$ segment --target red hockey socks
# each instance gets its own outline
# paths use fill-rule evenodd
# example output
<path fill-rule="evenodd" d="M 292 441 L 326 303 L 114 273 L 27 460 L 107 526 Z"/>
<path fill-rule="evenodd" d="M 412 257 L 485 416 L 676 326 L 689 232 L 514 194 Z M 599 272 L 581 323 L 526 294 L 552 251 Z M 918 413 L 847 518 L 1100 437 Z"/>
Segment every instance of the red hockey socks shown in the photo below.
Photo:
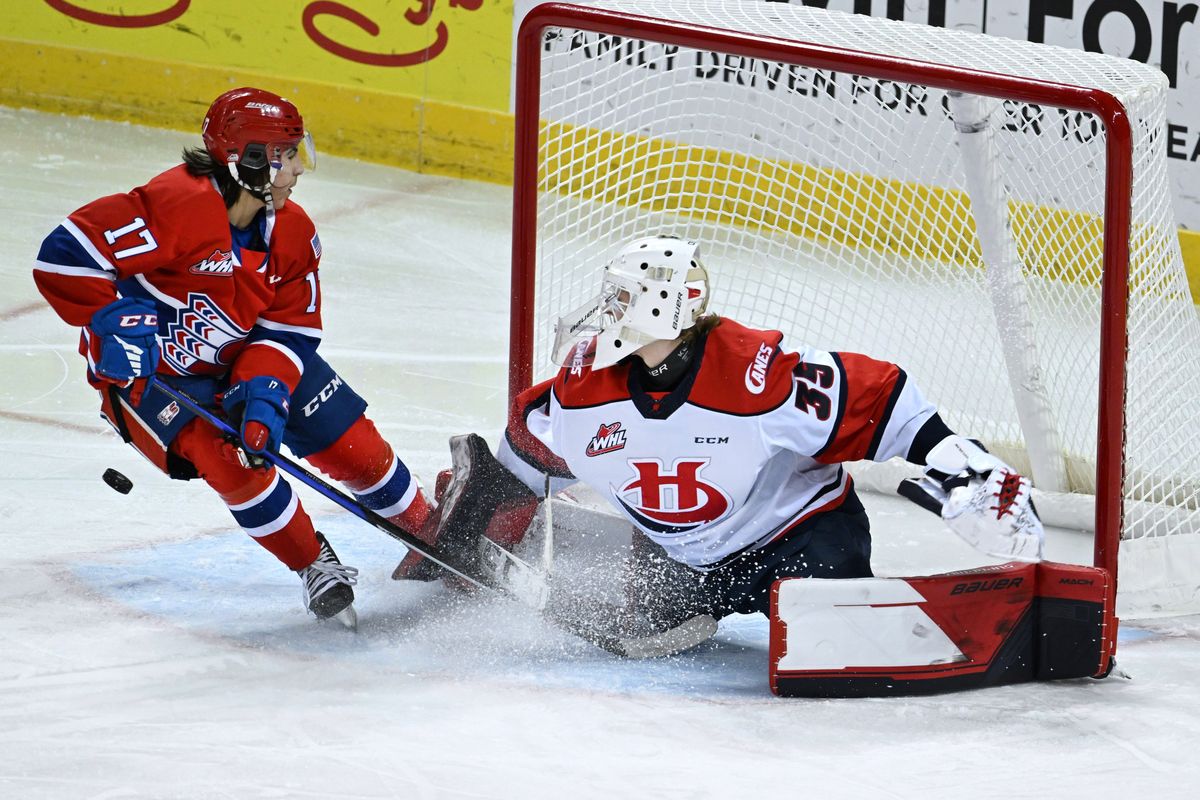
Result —
<path fill-rule="evenodd" d="M 363 506 L 378 513 L 414 535 L 418 534 L 432 510 L 418 483 L 390 446 L 380 435 L 371 421 L 361 416 L 342 436 L 329 447 L 308 457 L 308 461 L 331 478 L 346 485 Z"/>
<path fill-rule="evenodd" d="M 194 420 L 179 433 L 171 446 L 174 451 L 191 462 L 203 480 L 221 496 L 239 525 L 257 542 L 292 570 L 300 570 L 310 565 L 317 558 L 320 548 L 311 520 L 300 504 L 299 499 L 274 468 L 267 470 L 247 468 L 230 457 L 230 446 L 213 427 L 199 420 Z"/>

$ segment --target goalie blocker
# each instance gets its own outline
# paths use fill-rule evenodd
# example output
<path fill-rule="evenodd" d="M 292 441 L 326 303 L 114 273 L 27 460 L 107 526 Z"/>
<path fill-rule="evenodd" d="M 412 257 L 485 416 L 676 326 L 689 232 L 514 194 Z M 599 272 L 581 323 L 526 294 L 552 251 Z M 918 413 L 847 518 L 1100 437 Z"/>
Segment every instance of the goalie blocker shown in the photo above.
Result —
<path fill-rule="evenodd" d="M 771 597 L 769 678 L 772 691 L 779 696 L 832 698 L 928 694 L 1024 682 L 1106 676 L 1112 669 L 1118 621 L 1115 615 L 1115 586 L 1107 572 L 1099 568 L 1043 562 L 1012 563 L 925 577 L 881 579 L 783 579 L 774 584 Z"/>

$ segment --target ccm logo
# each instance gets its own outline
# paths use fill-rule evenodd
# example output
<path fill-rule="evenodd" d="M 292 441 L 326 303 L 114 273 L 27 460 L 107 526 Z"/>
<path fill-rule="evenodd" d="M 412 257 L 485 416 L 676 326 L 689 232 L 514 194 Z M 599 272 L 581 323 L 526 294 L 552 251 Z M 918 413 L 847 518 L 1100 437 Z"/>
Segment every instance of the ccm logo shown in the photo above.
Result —
<path fill-rule="evenodd" d="M 121 315 L 119 323 L 119 327 L 126 328 L 135 327 L 144 324 L 148 326 L 157 326 L 157 318 L 156 314 L 136 314 L 134 315 Z"/>
<path fill-rule="evenodd" d="M 336 376 L 320 390 L 318 395 L 309 401 L 303 408 L 304 413 L 307 418 L 317 411 L 321 404 L 329 400 L 337 389 L 344 384 L 340 376 Z"/>
<path fill-rule="evenodd" d="M 1005 578 L 968 582 L 955 585 L 949 593 L 952 595 L 1016 588 L 1022 584 L 1023 578 Z"/>
<path fill-rule="evenodd" d="M 694 444 L 727 444 L 729 441 L 729 437 L 694 437 Z"/>

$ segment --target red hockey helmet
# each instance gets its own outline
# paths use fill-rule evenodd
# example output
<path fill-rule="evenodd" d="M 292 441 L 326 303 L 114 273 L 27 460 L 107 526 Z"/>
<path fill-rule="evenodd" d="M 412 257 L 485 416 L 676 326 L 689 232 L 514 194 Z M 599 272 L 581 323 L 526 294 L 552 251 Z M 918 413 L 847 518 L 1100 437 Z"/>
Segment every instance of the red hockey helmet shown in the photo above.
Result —
<path fill-rule="evenodd" d="M 202 137 L 206 149 L 217 162 L 229 165 L 231 173 L 238 177 L 237 165 L 253 170 L 270 169 L 267 184 L 248 188 L 264 191 L 281 165 L 281 154 L 292 148 L 296 149 L 307 169 L 315 168 L 315 152 L 299 111 L 293 103 L 271 92 L 249 87 L 244 87 L 225 92 L 213 101 L 204 119 Z"/>

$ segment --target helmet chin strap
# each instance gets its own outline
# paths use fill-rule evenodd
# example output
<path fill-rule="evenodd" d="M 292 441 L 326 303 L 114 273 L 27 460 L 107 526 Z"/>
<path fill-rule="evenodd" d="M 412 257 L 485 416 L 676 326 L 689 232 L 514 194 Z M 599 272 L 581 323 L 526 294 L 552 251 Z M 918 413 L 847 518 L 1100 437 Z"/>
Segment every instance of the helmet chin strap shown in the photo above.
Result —
<path fill-rule="evenodd" d="M 238 165 L 230 162 L 227 166 L 234 181 L 253 196 L 266 204 L 267 208 L 273 210 L 273 198 L 270 190 L 279 171 L 274 165 L 269 165 L 268 180 L 264 187 L 254 187 L 242 180 L 238 171 Z"/>

